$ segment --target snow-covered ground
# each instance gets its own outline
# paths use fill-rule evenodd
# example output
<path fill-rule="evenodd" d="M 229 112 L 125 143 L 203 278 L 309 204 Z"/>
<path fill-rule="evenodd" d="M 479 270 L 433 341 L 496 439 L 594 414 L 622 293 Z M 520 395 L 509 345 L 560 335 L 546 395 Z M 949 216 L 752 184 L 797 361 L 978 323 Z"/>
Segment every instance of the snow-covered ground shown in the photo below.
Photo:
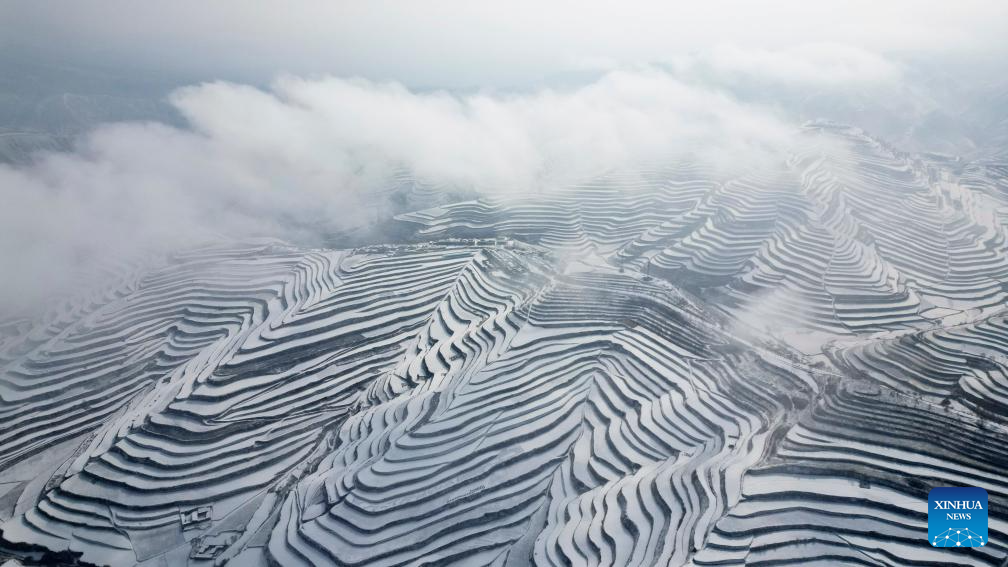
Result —
<path fill-rule="evenodd" d="M 858 130 L 810 126 L 789 160 L 775 168 L 726 174 L 681 161 L 616 172 L 550 193 L 489 197 L 418 210 L 398 217 L 415 235 L 411 242 L 347 249 L 306 249 L 272 243 L 224 244 L 145 264 L 107 293 L 56 303 L 42 320 L 0 327 L 0 529 L 0 556 L 71 550 L 85 562 L 116 565 L 327 565 L 459 565 L 1002 564 L 1008 556 L 1008 316 L 1003 309 L 1008 291 L 1008 205 L 1003 168 L 972 168 L 936 179 L 921 162 L 893 152 Z M 983 486 L 990 494 L 990 545 L 963 554 L 927 545 L 926 504 L 930 487 L 957 484 Z"/>

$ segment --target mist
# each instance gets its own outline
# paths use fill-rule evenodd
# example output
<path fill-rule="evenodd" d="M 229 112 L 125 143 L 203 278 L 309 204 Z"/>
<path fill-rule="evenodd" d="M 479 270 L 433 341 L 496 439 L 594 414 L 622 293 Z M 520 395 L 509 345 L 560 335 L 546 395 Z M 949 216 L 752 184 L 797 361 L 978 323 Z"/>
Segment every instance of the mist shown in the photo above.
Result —
<path fill-rule="evenodd" d="M 710 51 L 723 44 L 734 44 L 745 50 L 788 50 L 810 43 L 842 44 L 888 56 L 924 54 L 929 58 L 956 59 L 955 65 L 1002 60 L 1007 47 L 1003 38 L 1008 5 L 990 0 L 971 0 L 952 4 L 899 0 L 881 3 L 866 0 L 810 2 L 782 0 L 755 3 L 727 0 L 690 4 L 637 0 L 617 5 L 595 0 L 584 2 L 512 2 L 498 5 L 440 0 L 419 5 L 391 0 L 364 3 L 260 2 L 251 10 L 246 3 L 231 0 L 209 4 L 190 0 L 150 6 L 119 0 L 94 0 L 56 6 L 17 0 L 0 4 L 0 22 L 6 22 L 1 47 L 30 49 L 66 64 L 95 64 L 141 74 L 153 71 L 187 80 L 225 79 L 265 86 L 278 74 L 357 76 L 380 81 L 394 80 L 415 88 L 479 88 L 488 86 L 532 89 L 551 78 L 585 69 L 670 61 L 689 53 Z"/>
<path fill-rule="evenodd" d="M 417 10 L 396 2 L 291 6 L 268 3 L 250 12 L 237 3 L 163 5 L 149 10 L 113 0 L 53 7 L 12 1 L 0 6 L 9 82 L 0 135 L 0 253 L 9 274 L 0 285 L 7 313 L 74 285 L 79 270 L 211 241 L 266 237 L 310 245 L 384 221 L 396 211 L 385 200 L 394 176 L 402 174 L 467 195 L 546 191 L 632 164 L 687 155 L 714 168 L 742 170 L 782 159 L 803 121 L 823 118 L 860 125 L 910 150 L 981 157 L 1003 133 L 1002 110 L 976 76 L 1002 76 L 1005 44 L 1000 34 L 1008 9 L 999 2 L 969 2 L 949 8 L 912 2 L 817 4 L 778 1 L 759 5 L 729 2 L 686 8 L 641 1 L 617 10 L 602 3 L 486 6 L 444 1 Z M 936 88 L 934 76 L 956 76 Z"/>
<path fill-rule="evenodd" d="M 544 90 L 530 94 L 480 94 L 460 96 L 446 92 L 416 93 L 396 83 L 375 83 L 360 79 L 282 77 L 267 90 L 237 84 L 216 82 L 177 89 L 168 99 L 187 121 L 183 128 L 148 121 L 102 125 L 81 138 L 71 152 L 42 152 L 25 166 L 0 166 L 0 191 L 5 202 L 0 227 L 10 277 L 4 280 L 3 296 L 23 298 L 49 291 L 39 281 L 62 287 L 74 281 L 74 268 L 141 253 L 154 253 L 214 240 L 269 237 L 307 243 L 389 217 L 384 195 L 394 173 L 405 171 L 426 183 L 470 189 L 473 194 L 543 192 L 634 163 L 668 159 L 686 154 L 713 167 L 745 167 L 782 157 L 796 128 L 768 110 L 738 102 L 726 93 L 684 83 L 660 70 L 613 71 L 597 81 L 571 91 Z"/>

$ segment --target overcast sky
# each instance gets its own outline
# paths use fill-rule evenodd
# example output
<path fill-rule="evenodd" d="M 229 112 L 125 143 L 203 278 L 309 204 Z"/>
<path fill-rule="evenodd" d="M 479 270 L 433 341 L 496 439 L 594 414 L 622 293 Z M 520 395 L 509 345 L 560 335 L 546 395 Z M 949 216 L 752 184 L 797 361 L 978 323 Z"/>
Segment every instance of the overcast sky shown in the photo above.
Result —
<path fill-rule="evenodd" d="M 45 52 L 58 61 L 163 70 L 186 78 L 238 80 L 263 84 L 282 72 L 301 75 L 321 73 L 397 81 L 413 87 L 472 87 L 533 85 L 553 75 L 621 64 L 662 62 L 727 43 L 745 48 L 785 49 L 809 43 L 837 43 L 891 56 L 918 55 L 997 61 L 1007 52 L 1008 3 L 1001 0 L 964 0 L 936 2 L 908 0 L 741 1 L 709 0 L 690 2 L 640 1 L 601 2 L 593 0 L 550 2 L 527 0 L 492 2 L 457 0 L 336 2 L 280 1 L 208 1 L 138 2 L 127 0 L 91 0 L 75 2 L 41 2 L 30 0 L 0 1 L 1 43 Z"/>

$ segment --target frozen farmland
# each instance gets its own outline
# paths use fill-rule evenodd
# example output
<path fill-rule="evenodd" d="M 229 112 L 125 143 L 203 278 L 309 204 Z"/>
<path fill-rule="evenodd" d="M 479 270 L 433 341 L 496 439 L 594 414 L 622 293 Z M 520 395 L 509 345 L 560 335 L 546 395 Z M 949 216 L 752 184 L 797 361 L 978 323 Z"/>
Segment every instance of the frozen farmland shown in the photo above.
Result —
<path fill-rule="evenodd" d="M 122 270 L 110 288 L 53 304 L 44 319 L 0 328 L 0 549 L 25 557 L 72 564 L 147 565 L 608 565 L 1006 565 L 1008 546 L 1008 170 L 981 163 L 931 162 L 901 153 L 860 131 L 821 123 L 806 126 L 789 158 L 773 165 L 725 172 L 684 158 L 611 172 L 548 192 L 487 194 L 459 201 L 409 178 L 394 189 L 409 211 L 395 216 L 387 241 L 308 249 L 273 241 L 236 242 L 186 251 Z M 932 486 L 984 486 L 990 497 L 990 545 L 964 553 L 927 546 L 927 495 Z"/>

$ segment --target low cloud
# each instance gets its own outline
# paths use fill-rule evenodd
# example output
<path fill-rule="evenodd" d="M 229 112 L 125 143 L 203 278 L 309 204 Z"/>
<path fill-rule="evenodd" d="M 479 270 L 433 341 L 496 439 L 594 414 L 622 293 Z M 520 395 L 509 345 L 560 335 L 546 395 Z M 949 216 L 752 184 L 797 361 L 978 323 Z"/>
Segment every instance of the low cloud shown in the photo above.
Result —
<path fill-rule="evenodd" d="M 732 44 L 719 45 L 702 56 L 680 59 L 679 66 L 685 71 L 709 73 L 724 82 L 750 81 L 796 87 L 818 87 L 874 85 L 893 84 L 901 78 L 901 70 L 898 65 L 873 52 L 849 45 L 829 43 L 812 43 L 782 49 L 742 48 Z"/>
<path fill-rule="evenodd" d="M 170 99 L 190 125 L 185 129 L 154 123 L 126 123 L 101 126 L 79 140 L 73 153 L 40 153 L 29 166 L 0 166 L 0 253 L 5 265 L 2 294 L 5 311 L 32 302 L 55 290 L 73 287 L 78 268 L 212 240 L 264 236 L 310 242 L 313 237 L 383 219 L 383 197 L 394 173 L 406 170 L 425 181 L 479 191 L 518 191 L 545 190 L 640 161 L 670 159 L 687 153 L 714 166 L 746 166 L 778 155 L 788 144 L 794 129 L 771 114 L 714 90 L 680 82 L 668 73 L 652 69 L 612 72 L 592 84 L 566 91 L 545 90 L 523 95 L 484 93 L 463 97 L 442 92 L 420 94 L 397 84 L 335 78 L 280 78 L 267 90 L 220 82 L 178 89 Z"/>

